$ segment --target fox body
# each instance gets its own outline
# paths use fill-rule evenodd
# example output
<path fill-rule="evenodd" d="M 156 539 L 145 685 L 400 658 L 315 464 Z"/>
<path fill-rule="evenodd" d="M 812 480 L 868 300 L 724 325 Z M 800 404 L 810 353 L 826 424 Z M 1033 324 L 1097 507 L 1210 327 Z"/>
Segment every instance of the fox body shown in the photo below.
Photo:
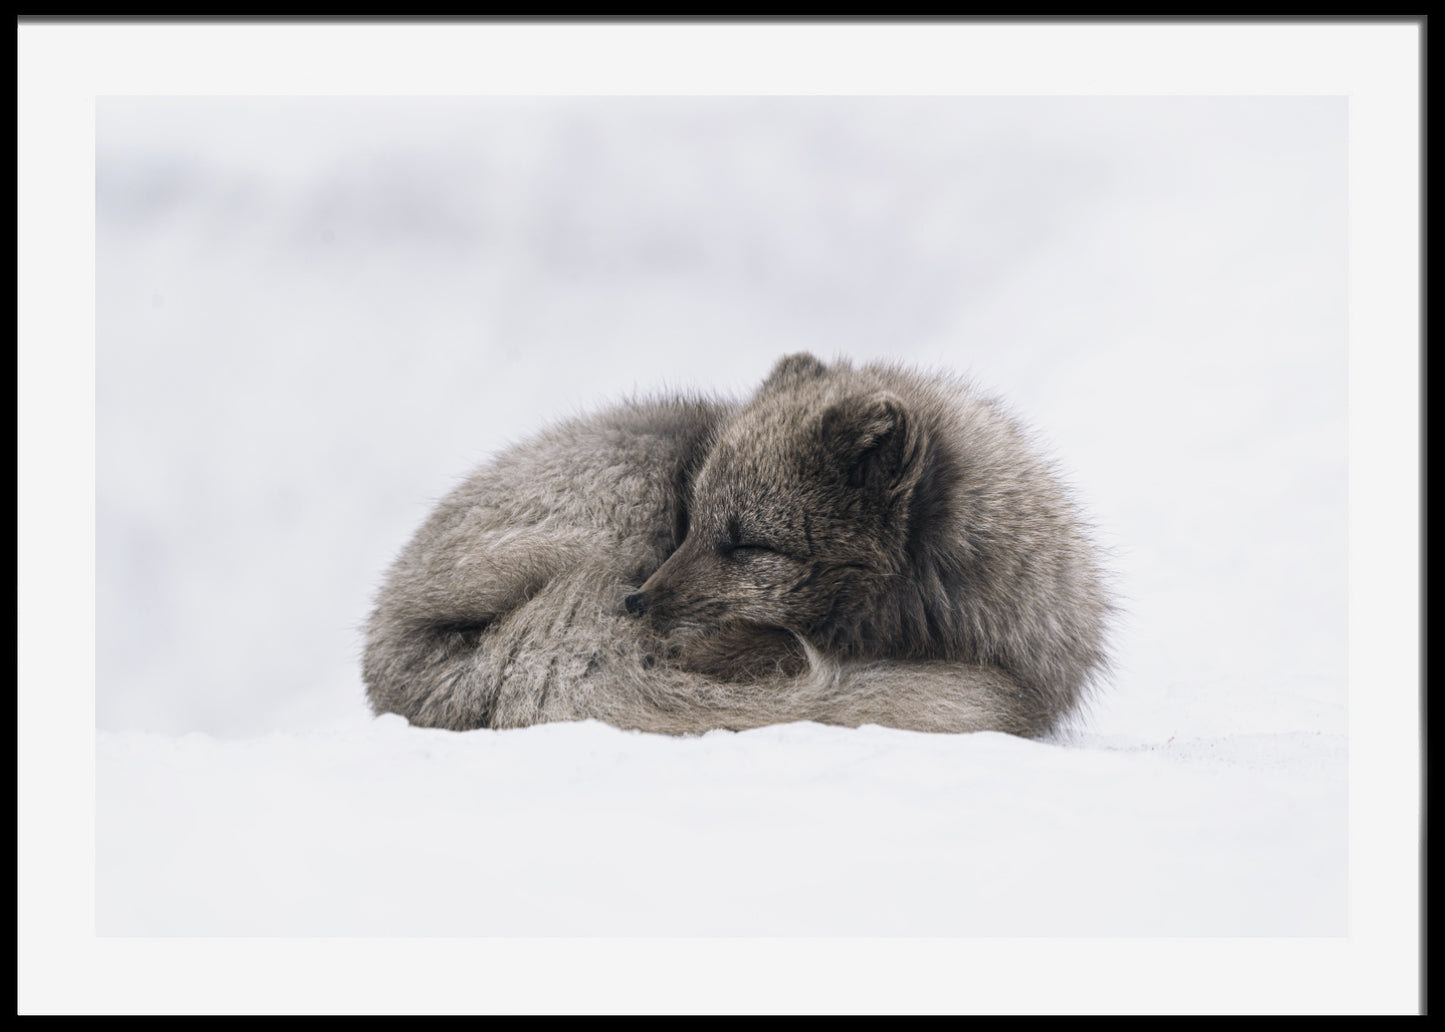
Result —
<path fill-rule="evenodd" d="M 755 396 L 743 405 L 697 395 L 632 403 L 551 429 L 479 470 L 441 503 L 392 566 L 368 627 L 363 673 L 374 710 L 400 713 L 416 724 L 461 729 L 595 718 L 626 728 L 682 734 L 800 720 L 938 731 L 998 730 L 1027 736 L 1049 732 L 1071 714 L 1103 668 L 1108 601 L 1096 556 L 1063 489 L 1015 422 L 961 381 L 882 363 L 860 367 L 801 354 L 781 359 Z"/>

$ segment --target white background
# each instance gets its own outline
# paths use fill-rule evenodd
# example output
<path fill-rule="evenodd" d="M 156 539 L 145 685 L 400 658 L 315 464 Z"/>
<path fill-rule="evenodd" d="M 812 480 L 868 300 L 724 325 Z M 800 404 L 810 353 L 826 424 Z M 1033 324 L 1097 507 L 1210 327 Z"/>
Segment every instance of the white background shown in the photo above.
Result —
<path fill-rule="evenodd" d="M 1346 471 L 1359 492 L 1361 465 L 1346 465 L 1346 320 L 1369 312 L 1346 307 L 1346 218 L 1346 102 L 1341 98 L 741 98 L 409 100 L 101 100 L 95 123 L 95 724 L 100 730 L 100 930 L 108 934 L 1157 934 L 1344 935 Z M 485 749 L 365 718 L 355 667 L 358 626 L 383 567 L 433 501 L 477 460 L 545 423 L 633 390 L 680 384 L 746 392 L 778 354 L 802 348 L 860 358 L 886 356 L 962 369 L 1008 398 L 1058 457 L 1112 552 L 1126 611 L 1116 641 L 1119 671 L 1068 747 L 801 727 L 667 745 L 593 725 L 496 735 Z M 819 834 L 781 851 L 790 863 L 824 860 L 864 823 L 918 807 L 883 850 L 851 860 L 875 884 L 937 856 L 937 878 L 1070 871 L 1061 892 L 965 893 L 955 914 L 919 885 L 885 916 L 875 890 L 772 901 L 750 919 L 727 895 L 696 890 L 731 851 L 774 845 L 757 813 L 734 810 L 780 788 L 751 772 L 781 763 L 782 796 L 812 814 Z M 393 821 L 418 820 L 443 858 L 478 843 L 445 828 L 482 806 L 499 828 L 559 841 L 519 855 L 522 901 L 401 906 L 402 892 L 353 886 L 326 849 L 370 841 L 362 818 L 307 838 L 312 803 L 369 806 L 380 769 L 398 796 Z M 546 32 L 545 60 L 630 39 L 646 54 L 584 92 L 641 91 L 625 79 L 655 57 L 738 47 L 767 74 L 806 38 L 821 75 L 858 46 L 903 56 L 902 93 L 935 92 L 918 70 L 941 67 L 941 38 L 991 55 L 1020 37 L 1002 28 L 757 33 L 653 28 L 603 37 L 580 27 Z M 603 822 L 595 836 L 690 865 L 674 888 L 692 912 L 636 900 L 577 916 L 601 894 L 629 885 L 624 862 L 553 917 L 526 894 L 527 856 L 557 855 L 597 803 L 653 804 L 664 777 L 704 816 L 709 848 L 677 846 L 676 822 Z M 1139 882 L 1152 849 L 1160 860 L 1278 864 L 1241 882 L 1185 873 Z M 486 775 L 482 762 L 528 786 L 430 809 L 418 792 Z M 226 51 L 279 44 L 268 67 L 285 67 L 315 31 L 230 29 Z M 1371 652 L 1371 690 L 1413 718 L 1413 666 L 1384 664 Z M 225 841 L 298 833 L 310 855 L 269 866 Z M 456 29 L 493 56 L 538 43 L 536 30 Z M 1357 99 L 1350 113 L 1353 220 L 1360 216 L 1359 148 L 1376 126 Z M 959 833 L 911 834 L 962 804 L 987 848 Z M 1353 401 L 1385 384 L 1408 433 L 1413 387 L 1355 376 Z M 391 29 L 390 45 L 453 57 L 452 42 Z M 383 835 L 382 852 L 353 876 L 420 859 Z M 998 1010 L 974 986 L 923 1007 Z M 1111 34 L 1133 58 L 1170 52 L 1158 30 L 1150 48 L 1129 32 Z M 1173 1010 L 1145 988 L 1095 1006 Z M 1032 54 L 1070 38 L 1103 39 L 1056 27 L 1030 31 Z M 1361 698 L 1349 697 L 1351 773 L 1358 787 Z M 1108 61 L 1058 93 L 1107 91 Z M 1026 859 L 1066 841 L 1078 849 L 1065 866 Z M 1408 321 L 1386 333 L 1413 374 Z M 840 779 L 837 758 L 866 758 L 861 783 Z M 693 93 L 674 66 L 649 91 Z M 327 35 L 360 48 L 379 45 L 373 29 Z M 224 884 L 233 908 L 195 906 Z M 924 799 L 941 777 L 958 779 L 958 793 Z M 671 1007 L 739 1007 L 693 995 Z M 264 91 L 314 92 L 279 75 Z M 1028 1010 L 1056 1007 L 1030 981 Z M 799 85 L 761 81 L 757 92 L 801 93 Z M 1351 909 L 1351 942 L 1374 924 Z M 1081 904 L 1090 890 L 1131 910 Z M 1394 730 L 1397 752 L 1415 748 L 1409 727 Z M 529 1006 L 597 1008 L 540 996 Z M 1221 37 L 1196 29 L 1188 54 Z M 567 800 L 538 822 L 537 799 Z M 917 992 L 872 1006 L 918 1007 Z M 849 1009 L 837 996 L 794 1006 Z M 1353 221 L 1352 255 L 1372 239 Z M 1413 313 L 1408 292 L 1382 307 Z M 1082 814 L 1078 840 L 1056 830 Z M 651 871 L 639 890 L 673 883 Z M 319 1007 L 358 1006 L 333 993 Z M 1088 781 L 1078 801 L 1056 792 Z"/>

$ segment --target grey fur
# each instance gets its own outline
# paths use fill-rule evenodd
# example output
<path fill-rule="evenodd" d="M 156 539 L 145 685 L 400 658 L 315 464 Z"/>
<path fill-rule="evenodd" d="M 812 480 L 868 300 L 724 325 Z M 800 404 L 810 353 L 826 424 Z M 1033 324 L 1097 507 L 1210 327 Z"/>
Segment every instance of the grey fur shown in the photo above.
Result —
<path fill-rule="evenodd" d="M 697 396 L 634 402 L 553 428 L 483 467 L 442 502 L 393 565 L 369 623 L 363 669 L 374 711 L 401 713 L 414 724 L 463 729 L 595 718 L 623 728 L 681 734 L 803 720 L 853 726 L 869 723 L 927 731 L 999 730 L 1022 735 L 1045 734 L 1072 713 L 1105 665 L 1104 632 L 1110 608 L 1095 555 L 1069 499 L 1013 421 L 962 381 L 885 364 L 826 366 L 808 354 L 781 359 L 753 399 L 742 405 Z"/>

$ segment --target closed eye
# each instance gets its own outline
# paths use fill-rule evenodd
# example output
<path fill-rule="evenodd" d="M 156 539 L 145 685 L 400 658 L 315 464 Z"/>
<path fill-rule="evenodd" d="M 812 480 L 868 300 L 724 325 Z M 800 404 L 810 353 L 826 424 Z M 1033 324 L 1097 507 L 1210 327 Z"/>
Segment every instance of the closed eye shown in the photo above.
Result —
<path fill-rule="evenodd" d="M 738 543 L 724 542 L 719 545 L 719 552 L 725 556 L 734 556 L 738 558 L 744 558 L 748 556 L 776 552 L 771 546 L 757 542 L 748 542 Z"/>
<path fill-rule="evenodd" d="M 744 560 L 754 557 L 765 555 L 788 556 L 784 552 L 770 545 L 756 542 L 747 542 L 742 544 L 726 546 L 723 550 L 724 554 L 739 560 Z"/>

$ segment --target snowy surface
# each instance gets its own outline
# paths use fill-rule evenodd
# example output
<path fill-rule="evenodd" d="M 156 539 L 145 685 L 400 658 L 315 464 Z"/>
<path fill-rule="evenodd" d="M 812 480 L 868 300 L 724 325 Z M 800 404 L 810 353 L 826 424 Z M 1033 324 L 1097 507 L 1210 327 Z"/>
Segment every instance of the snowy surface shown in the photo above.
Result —
<path fill-rule="evenodd" d="M 1346 494 L 1346 104 L 1337 99 L 851 99 L 177 100 L 106 98 L 97 112 L 97 931 L 102 935 L 982 935 L 1339 936 L 1347 933 Z M 367 713 L 357 668 L 361 626 L 384 568 L 437 498 L 487 455 L 555 420 L 637 390 L 690 385 L 743 395 L 782 353 L 804 349 L 863 360 L 884 356 L 964 371 L 1005 398 L 1040 433 L 1098 526 L 1125 610 L 1114 640 L 1117 673 L 1072 734 L 1054 742 L 796 725 L 675 740 L 583 724 L 461 734 L 420 730 Z"/>
<path fill-rule="evenodd" d="M 1312 732 L 1055 748 L 996 733 L 957 737 L 867 727 L 853 731 L 802 723 L 684 740 L 620 731 L 592 722 L 466 734 L 414 729 L 388 715 L 364 728 L 219 741 L 202 735 L 101 734 L 98 788 L 98 928 L 102 935 L 682 935 L 725 936 L 1340 935 L 1345 923 L 1345 754 L 1341 737 Z"/>

